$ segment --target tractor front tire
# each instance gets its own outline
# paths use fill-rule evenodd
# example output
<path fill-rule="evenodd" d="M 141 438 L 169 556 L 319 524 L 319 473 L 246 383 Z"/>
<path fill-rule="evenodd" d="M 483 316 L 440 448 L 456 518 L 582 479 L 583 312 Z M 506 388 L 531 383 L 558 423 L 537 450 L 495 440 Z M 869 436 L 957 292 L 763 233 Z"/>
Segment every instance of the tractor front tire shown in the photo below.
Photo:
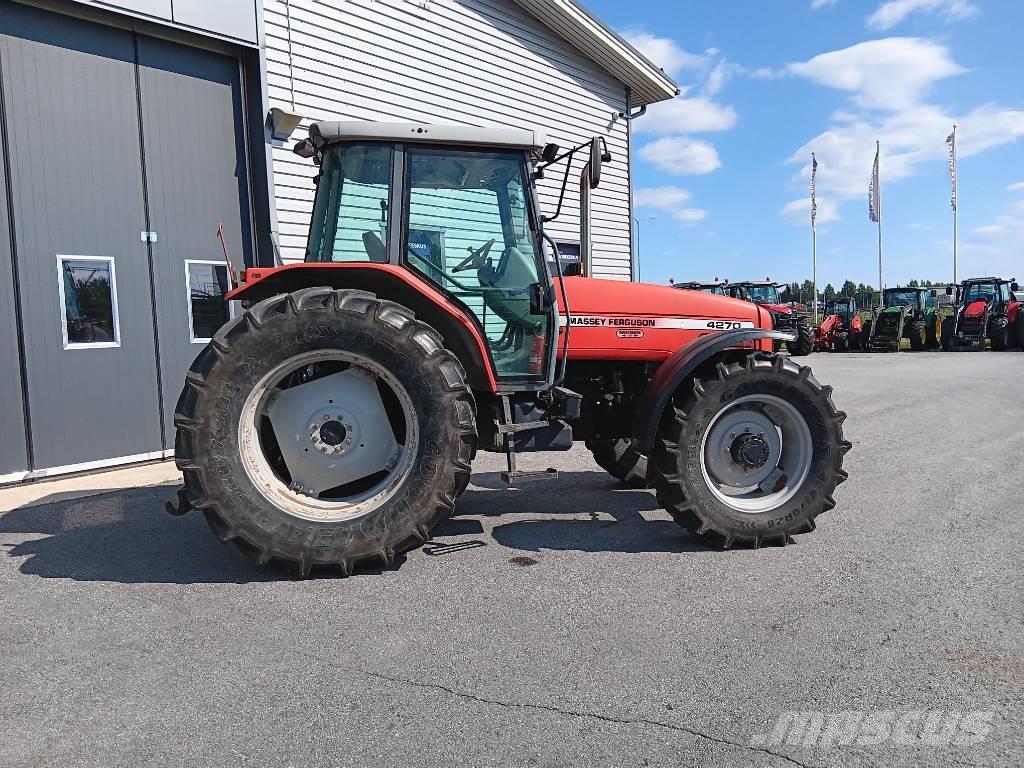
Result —
<path fill-rule="evenodd" d="M 651 462 L 650 477 L 660 503 L 680 525 L 727 548 L 736 542 L 757 546 L 766 542 L 788 543 L 791 534 L 814 531 L 816 516 L 835 507 L 832 493 L 847 477 L 841 466 L 851 444 L 843 438 L 842 424 L 846 417 L 831 401 L 831 387 L 820 385 L 806 367 L 784 357 L 752 353 L 744 363 L 719 364 L 713 376 L 694 380 L 691 393 L 678 392 L 663 416 Z M 749 462 L 752 455 L 762 464 L 750 470 L 768 487 L 744 492 L 748 470 L 732 462 Z"/>
<path fill-rule="evenodd" d="M 944 351 L 952 351 L 954 342 L 953 333 L 954 318 L 950 317 L 946 317 L 942 319 L 940 337 L 941 349 Z"/>
<path fill-rule="evenodd" d="M 925 345 L 926 349 L 938 349 L 940 346 L 940 336 L 941 328 L 939 318 L 933 318 L 927 326 L 926 333 L 926 341 Z"/>
<path fill-rule="evenodd" d="M 802 320 L 799 320 L 796 325 L 797 339 L 791 342 L 787 342 L 787 348 L 791 356 L 805 356 L 810 354 L 814 349 L 814 331 L 812 327 Z"/>
<path fill-rule="evenodd" d="M 644 487 L 647 482 L 647 471 L 648 461 L 646 456 L 637 450 L 632 439 L 624 438 L 594 438 L 586 441 L 586 446 L 592 453 L 596 463 L 625 486 L 637 488 Z"/>
<path fill-rule="evenodd" d="M 1010 344 L 1010 332 L 1007 317 L 996 317 L 990 321 L 988 329 L 988 336 L 991 343 L 992 350 L 997 351 L 1003 351 L 1007 350 Z"/>
<path fill-rule="evenodd" d="M 920 351 L 925 349 L 927 341 L 926 336 L 926 327 L 924 321 L 911 321 L 908 331 L 911 351 Z"/>
<path fill-rule="evenodd" d="M 306 288 L 263 300 L 225 325 L 193 362 L 175 409 L 175 460 L 184 477 L 184 492 L 193 507 L 202 511 L 219 540 L 232 543 L 262 565 L 275 560 L 302 577 L 320 565 L 346 576 L 362 563 L 391 564 L 397 554 L 427 542 L 434 527 L 453 513 L 455 501 L 468 484 L 477 441 L 474 400 L 461 364 L 443 345 L 441 336 L 406 308 L 364 291 Z M 347 472 L 343 486 L 322 490 Z"/>

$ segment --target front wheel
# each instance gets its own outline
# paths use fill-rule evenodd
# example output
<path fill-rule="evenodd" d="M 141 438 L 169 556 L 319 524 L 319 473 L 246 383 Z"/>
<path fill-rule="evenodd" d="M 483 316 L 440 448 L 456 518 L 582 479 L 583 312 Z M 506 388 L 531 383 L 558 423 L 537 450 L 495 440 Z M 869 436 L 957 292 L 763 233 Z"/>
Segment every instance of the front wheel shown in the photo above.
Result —
<path fill-rule="evenodd" d="M 406 308 L 362 291 L 309 288 L 263 300 L 223 327 L 193 363 L 175 410 L 175 459 L 184 476 L 184 490 L 192 506 L 201 510 L 221 541 L 231 541 L 262 564 L 276 559 L 304 576 L 315 566 L 330 566 L 347 576 L 361 562 L 391 563 L 396 554 L 427 541 L 433 528 L 452 513 L 455 500 L 467 485 L 476 444 L 475 405 L 462 368 L 437 333 Z"/>
<path fill-rule="evenodd" d="M 911 350 L 918 351 L 925 349 L 927 340 L 926 337 L 926 327 L 924 321 L 911 321 L 908 331 L 909 339 Z"/>
<path fill-rule="evenodd" d="M 810 354 L 814 348 L 814 330 L 802 319 L 797 321 L 796 327 L 797 335 L 797 339 L 787 343 L 787 348 L 791 356 L 805 356 Z"/>
<path fill-rule="evenodd" d="M 1006 317 L 997 317 L 990 321 L 988 332 L 992 350 L 997 351 L 1005 351 L 1009 346 L 1009 325 Z"/>
<path fill-rule="evenodd" d="M 648 460 L 646 456 L 637 449 L 632 439 L 624 438 L 594 438 L 586 441 L 586 446 L 592 453 L 596 463 L 603 469 L 626 486 L 639 488 L 646 486 Z"/>
<path fill-rule="evenodd" d="M 791 534 L 813 531 L 817 515 L 834 507 L 833 490 L 848 477 L 842 468 L 843 458 L 852 445 L 843 438 L 842 424 L 847 416 L 833 406 L 830 387 L 819 385 L 808 368 L 782 357 L 757 354 L 749 356 L 744 364 L 718 364 L 716 376 L 695 380 L 692 393 L 679 393 L 662 418 L 650 474 L 659 502 L 679 524 L 699 535 L 709 536 L 726 547 L 742 541 L 757 546 L 766 541 L 787 542 Z"/>

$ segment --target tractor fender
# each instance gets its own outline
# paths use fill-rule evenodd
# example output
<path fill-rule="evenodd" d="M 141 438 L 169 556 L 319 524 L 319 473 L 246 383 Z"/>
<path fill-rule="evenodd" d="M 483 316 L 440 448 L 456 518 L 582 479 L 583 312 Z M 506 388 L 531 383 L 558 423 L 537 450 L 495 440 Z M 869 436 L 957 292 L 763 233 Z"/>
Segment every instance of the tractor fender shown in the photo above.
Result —
<path fill-rule="evenodd" d="M 245 271 L 242 283 L 227 294 L 226 299 L 255 302 L 281 293 L 288 293 L 305 287 L 326 286 L 337 289 L 348 288 L 372 292 L 380 298 L 401 304 L 413 312 L 418 319 L 432 326 L 444 339 L 445 347 L 454 353 L 466 371 L 468 382 L 474 390 L 497 392 L 497 381 L 487 345 L 478 326 L 467 309 L 409 270 L 391 264 L 368 262 L 337 262 L 333 263 L 297 263 L 276 267 L 250 268 Z"/>
<path fill-rule="evenodd" d="M 797 334 L 762 328 L 723 331 L 703 335 L 678 350 L 656 370 L 653 377 L 642 393 L 638 402 L 633 437 L 642 453 L 649 454 L 653 448 L 661 418 L 673 395 L 694 373 L 699 366 L 725 350 L 750 341 L 769 339 L 788 342 L 796 340 Z"/>

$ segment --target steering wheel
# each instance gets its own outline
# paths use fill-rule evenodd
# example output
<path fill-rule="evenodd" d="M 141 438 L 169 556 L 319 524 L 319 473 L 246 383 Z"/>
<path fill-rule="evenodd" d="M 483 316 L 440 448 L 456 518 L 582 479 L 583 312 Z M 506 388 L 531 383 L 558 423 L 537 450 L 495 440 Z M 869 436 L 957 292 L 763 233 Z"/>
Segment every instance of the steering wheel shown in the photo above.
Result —
<path fill-rule="evenodd" d="M 452 273 L 462 271 L 472 268 L 479 268 L 484 266 L 484 260 L 495 243 L 495 238 L 490 240 L 475 250 L 465 259 L 452 269 Z"/>

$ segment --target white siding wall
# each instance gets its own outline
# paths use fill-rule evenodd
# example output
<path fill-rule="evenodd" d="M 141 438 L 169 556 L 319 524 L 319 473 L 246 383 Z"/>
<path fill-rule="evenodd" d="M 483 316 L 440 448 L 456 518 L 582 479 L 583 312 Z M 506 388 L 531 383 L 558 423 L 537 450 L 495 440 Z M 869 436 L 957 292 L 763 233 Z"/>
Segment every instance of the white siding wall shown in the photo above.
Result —
<path fill-rule="evenodd" d="M 616 114 L 625 107 L 625 87 L 509 0 L 289 0 L 268 0 L 264 3 L 269 95 L 272 105 L 292 106 L 307 119 L 295 134 L 303 137 L 309 121 L 332 119 L 495 125 L 538 128 L 563 147 L 579 144 L 594 135 L 605 135 L 615 161 L 604 168 L 601 187 L 592 194 L 594 276 L 630 279 L 629 199 L 627 126 Z M 274 150 L 273 169 L 282 253 L 286 261 L 303 259 L 313 192 L 313 164 L 290 153 L 290 147 Z M 555 239 L 578 240 L 578 172 L 570 180 L 562 216 L 547 229 Z M 541 204 L 544 212 L 554 212 L 561 175 L 557 170 L 541 183 Z"/>

